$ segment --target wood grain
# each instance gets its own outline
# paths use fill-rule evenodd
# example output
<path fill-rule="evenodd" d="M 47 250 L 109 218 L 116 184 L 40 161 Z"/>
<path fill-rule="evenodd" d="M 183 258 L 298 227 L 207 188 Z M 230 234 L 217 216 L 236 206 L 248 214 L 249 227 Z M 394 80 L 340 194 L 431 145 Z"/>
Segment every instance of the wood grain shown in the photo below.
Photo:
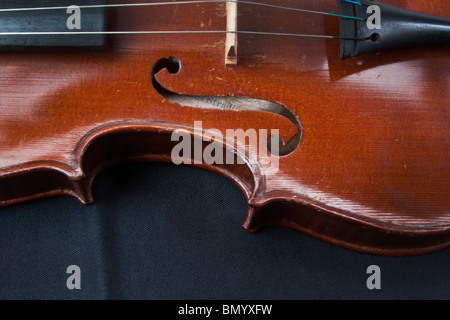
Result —
<path fill-rule="evenodd" d="M 161 57 L 177 57 L 182 63 L 182 70 L 174 75 L 161 71 L 156 77 L 164 86 L 180 94 L 249 97 L 281 103 L 295 113 L 303 127 L 302 141 L 294 153 L 279 158 L 279 170 L 273 173 L 261 162 L 244 165 L 199 165 L 229 176 L 240 186 L 248 199 L 249 211 L 243 227 L 251 231 L 273 224 L 294 228 L 325 240 L 351 249 L 380 254 L 397 255 L 419 254 L 450 246 L 450 102 L 449 47 L 414 48 L 373 53 L 343 61 L 339 59 L 339 41 L 330 39 L 310 39 L 252 35 L 239 35 L 239 64 L 232 68 L 224 66 L 225 34 L 172 35 L 132 35 L 108 36 L 106 50 L 93 52 L 0 52 L 0 202 L 4 205 L 56 194 L 70 194 L 85 203 L 92 203 L 91 184 L 100 169 L 117 162 L 146 160 L 169 161 L 174 142 L 170 138 L 173 130 L 182 129 L 194 135 L 194 121 L 202 121 L 203 128 L 230 129 L 278 129 L 285 142 L 296 132 L 294 126 L 282 116 L 252 111 L 212 110 L 184 107 L 164 100 L 151 85 L 150 77 L 153 66 Z M 226 30 L 226 5 L 209 3 L 141 8 L 108 8 L 108 30 Z M 292 33 L 339 34 L 339 19 L 319 16 L 240 4 L 238 29 L 245 30 Z M 450 3 L 446 1 L 389 1 L 384 2 L 424 13 L 450 17 Z M 325 11 L 337 11 L 335 1 L 302 2 L 301 8 Z M 297 0 L 284 0 L 284 6 L 301 7 Z"/>

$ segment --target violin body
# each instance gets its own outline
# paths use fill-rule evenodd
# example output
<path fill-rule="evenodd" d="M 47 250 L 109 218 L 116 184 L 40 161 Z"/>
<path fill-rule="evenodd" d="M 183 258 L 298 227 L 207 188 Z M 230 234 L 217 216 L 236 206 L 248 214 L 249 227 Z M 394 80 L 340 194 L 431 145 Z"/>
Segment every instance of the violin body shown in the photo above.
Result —
<path fill-rule="evenodd" d="M 342 60 L 338 40 L 250 34 L 238 34 L 237 66 L 228 66 L 224 64 L 225 40 L 224 33 L 186 34 L 107 35 L 104 48 L 93 50 L 60 50 L 0 51 L 0 204 L 6 205 L 51 195 L 72 195 L 85 204 L 93 203 L 92 184 L 99 170 L 120 162 L 135 161 L 173 161 L 173 151 L 181 141 L 172 135 L 176 131 L 190 135 L 193 147 L 199 140 L 203 152 L 213 141 L 204 137 L 212 128 L 223 133 L 230 129 L 262 131 L 276 129 L 284 143 L 297 135 L 300 140 L 293 150 L 277 156 L 277 170 L 257 152 L 263 144 L 249 145 L 244 151 L 226 139 L 216 139 L 226 152 L 243 161 L 231 163 L 206 163 L 197 159 L 194 149 L 190 163 L 228 176 L 241 188 L 248 200 L 248 213 L 243 225 L 249 231 L 272 225 L 279 225 L 299 230 L 329 242 L 355 250 L 378 254 L 397 255 L 421 254 L 450 246 L 450 54 L 448 46 L 394 49 L 374 52 Z M 187 5 L 156 6 L 147 8 L 107 8 L 105 30 L 226 30 L 227 3 L 200 3 Z M 339 19 L 331 16 L 310 15 L 242 4 L 239 8 L 238 29 L 243 30 L 312 34 L 339 34 Z M 248 109 L 192 107 L 187 101 L 193 97 L 218 107 L 219 97 L 264 101 L 283 106 L 293 114 L 301 127 L 282 114 Z M 450 17 L 450 3 L 446 1 L 386 1 L 390 4 L 427 14 Z M 336 3 L 332 1 L 302 2 L 306 9 L 336 12 Z M 164 62 L 178 61 L 178 70 L 168 73 Z M 287 7 L 299 7 L 298 1 L 288 0 L 282 2 Z M 152 80 L 157 80 L 165 89 L 161 92 Z M 163 65 L 155 71 L 157 61 L 162 61 Z M 203 130 L 194 127 L 200 121 Z M 116 0 L 107 3 L 124 3 Z"/>

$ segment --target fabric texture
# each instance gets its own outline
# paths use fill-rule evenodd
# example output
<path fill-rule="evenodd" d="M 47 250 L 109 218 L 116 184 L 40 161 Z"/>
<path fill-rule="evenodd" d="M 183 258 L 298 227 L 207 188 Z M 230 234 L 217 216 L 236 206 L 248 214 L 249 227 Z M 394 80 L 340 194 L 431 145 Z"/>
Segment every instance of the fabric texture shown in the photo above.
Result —
<path fill-rule="evenodd" d="M 194 167 L 155 163 L 139 163 L 117 166 L 103 172 L 97 177 L 94 188 L 95 204 L 84 206 L 72 197 L 58 197 L 36 200 L 16 205 L 0 208 L 0 299 L 180 299 L 184 300 L 213 299 L 269 299 L 273 300 L 326 299 L 450 299 L 450 249 L 416 257 L 387 257 L 359 253 L 338 247 L 293 230 L 279 227 L 270 227 L 252 235 L 240 227 L 247 212 L 246 199 L 238 187 L 228 179 L 217 174 Z M 366 283 L 369 276 L 366 271 L 370 265 L 378 265 L 381 271 L 381 290 L 368 290 Z M 80 268 L 81 289 L 69 290 L 66 284 L 68 277 L 67 268 L 73 264 Z"/>

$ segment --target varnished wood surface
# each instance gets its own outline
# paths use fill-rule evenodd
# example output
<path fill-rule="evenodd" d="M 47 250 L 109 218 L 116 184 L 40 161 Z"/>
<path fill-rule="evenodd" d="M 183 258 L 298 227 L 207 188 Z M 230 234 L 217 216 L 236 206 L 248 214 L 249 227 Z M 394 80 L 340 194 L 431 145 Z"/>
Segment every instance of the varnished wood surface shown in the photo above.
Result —
<path fill-rule="evenodd" d="M 417 254 L 450 246 L 450 157 L 449 122 L 450 52 L 448 47 L 418 48 L 373 53 L 343 61 L 339 59 L 339 41 L 332 40 L 252 35 L 239 35 L 239 64 L 235 67 L 224 66 L 225 34 L 172 35 L 131 35 L 109 36 L 106 50 L 86 52 L 0 52 L 0 67 L 0 200 L 4 205 L 51 194 L 72 194 L 87 203 L 93 201 L 90 189 L 92 180 L 102 167 L 119 161 L 140 160 L 169 160 L 172 143 L 169 136 L 174 129 L 183 128 L 191 132 L 195 121 L 202 121 L 203 128 L 217 128 L 223 132 L 232 128 L 278 129 L 285 142 L 296 132 L 294 126 L 282 116 L 249 111 L 202 110 L 171 103 L 161 97 L 152 86 L 150 76 L 153 65 L 162 57 L 174 56 L 182 62 L 182 69 L 176 76 L 163 72 L 157 75 L 160 82 L 169 89 L 183 94 L 250 97 L 281 103 L 294 112 L 301 122 L 304 131 L 299 147 L 291 154 L 280 159 L 278 172 L 272 174 L 261 162 L 250 166 L 203 166 L 230 176 L 242 189 L 249 201 L 249 214 L 243 226 L 252 231 L 272 223 L 295 228 L 336 244 L 362 251 L 386 254 Z M 212 3 L 161 7 L 108 9 L 108 30 L 226 30 L 226 5 Z M 339 20 L 334 17 L 315 16 L 247 5 L 239 5 L 239 30 L 339 35 Z M 450 4 L 445 1 L 384 1 L 411 10 L 450 18 Z M 336 12 L 336 3 L 332 1 L 299 2 L 285 0 L 282 5 L 316 10 Z"/>

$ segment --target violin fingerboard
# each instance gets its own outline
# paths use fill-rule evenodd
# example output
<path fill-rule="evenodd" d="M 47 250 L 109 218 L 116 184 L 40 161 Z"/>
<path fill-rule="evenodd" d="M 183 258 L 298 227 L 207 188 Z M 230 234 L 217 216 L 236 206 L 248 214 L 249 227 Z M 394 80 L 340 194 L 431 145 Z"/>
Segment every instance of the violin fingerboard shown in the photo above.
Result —
<path fill-rule="evenodd" d="M 72 47 L 76 48 L 85 47 L 91 47 L 96 48 L 105 46 L 105 7 L 86 8 L 82 6 L 97 5 L 103 5 L 107 2 L 104 0 L 56 0 L 52 1 L 46 0 L 35 0 L 31 1 L 23 0 L 1 0 L 0 5 L 0 50 L 40 49 L 60 47 L 61 48 Z M 98 34 L 77 34 L 80 32 L 98 32 Z M 41 9 L 45 7 L 62 7 L 57 9 Z M 17 11 L 1 11 L 3 9 L 18 9 Z M 19 10 L 26 8 L 34 8 L 26 10 Z"/>

